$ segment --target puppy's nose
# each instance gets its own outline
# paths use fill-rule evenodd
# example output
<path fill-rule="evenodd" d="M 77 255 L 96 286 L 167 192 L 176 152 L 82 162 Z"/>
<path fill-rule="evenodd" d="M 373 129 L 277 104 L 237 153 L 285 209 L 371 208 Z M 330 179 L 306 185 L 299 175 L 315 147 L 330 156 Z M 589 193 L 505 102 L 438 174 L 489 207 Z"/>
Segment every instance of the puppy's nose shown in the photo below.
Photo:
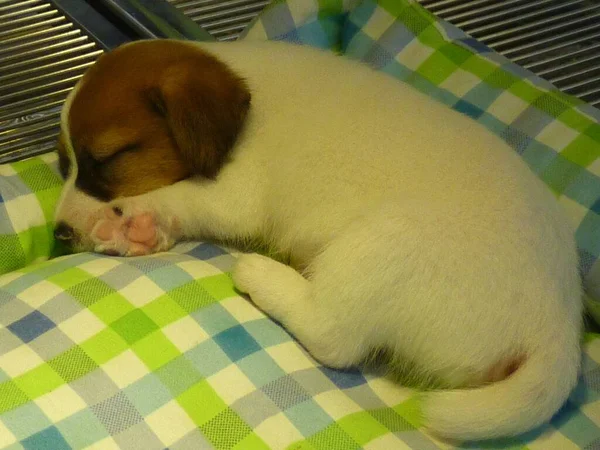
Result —
<path fill-rule="evenodd" d="M 74 230 L 71 226 L 66 223 L 61 221 L 55 227 L 54 232 L 54 236 L 57 240 L 66 241 L 71 241 L 74 237 Z"/>

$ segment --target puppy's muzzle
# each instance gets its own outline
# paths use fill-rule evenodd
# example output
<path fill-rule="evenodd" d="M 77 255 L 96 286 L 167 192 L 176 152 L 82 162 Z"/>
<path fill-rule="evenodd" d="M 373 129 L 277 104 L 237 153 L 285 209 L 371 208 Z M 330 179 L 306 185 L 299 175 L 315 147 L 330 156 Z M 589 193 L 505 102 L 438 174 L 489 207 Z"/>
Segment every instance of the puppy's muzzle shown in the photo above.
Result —
<path fill-rule="evenodd" d="M 61 221 L 55 226 L 54 233 L 54 238 L 67 244 L 73 241 L 75 237 L 75 230 L 71 226 L 66 223 Z"/>

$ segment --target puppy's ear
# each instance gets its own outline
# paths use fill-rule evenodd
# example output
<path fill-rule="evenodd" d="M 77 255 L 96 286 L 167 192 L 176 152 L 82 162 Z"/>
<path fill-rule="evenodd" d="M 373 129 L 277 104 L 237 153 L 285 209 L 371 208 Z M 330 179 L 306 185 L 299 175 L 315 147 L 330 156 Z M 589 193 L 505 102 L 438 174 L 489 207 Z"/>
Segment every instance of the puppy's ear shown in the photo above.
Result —
<path fill-rule="evenodd" d="M 151 108 L 165 119 L 184 163 L 192 175 L 199 175 L 209 178 L 214 178 L 226 160 L 242 128 L 250 106 L 251 95 L 244 81 L 233 73 L 226 65 L 209 55 L 199 55 L 197 58 L 186 60 L 167 70 L 159 85 L 148 90 L 147 95 Z"/>

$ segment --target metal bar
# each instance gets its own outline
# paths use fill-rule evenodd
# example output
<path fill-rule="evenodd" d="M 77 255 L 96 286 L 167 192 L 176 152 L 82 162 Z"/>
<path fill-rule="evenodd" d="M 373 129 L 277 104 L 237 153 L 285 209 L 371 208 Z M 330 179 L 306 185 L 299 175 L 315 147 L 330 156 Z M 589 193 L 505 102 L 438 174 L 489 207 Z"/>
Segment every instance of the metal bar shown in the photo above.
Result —
<path fill-rule="evenodd" d="M 495 37 L 502 37 L 499 33 L 485 38 L 481 38 L 482 41 L 487 42 L 490 47 L 495 48 L 512 43 L 525 41 L 528 39 L 532 39 L 541 34 L 548 35 L 559 30 L 569 29 L 582 23 L 587 23 L 594 20 L 600 19 L 600 11 L 590 15 L 563 22 L 564 16 L 556 24 L 546 27 L 541 30 L 527 31 L 533 26 L 527 26 L 519 27 L 519 30 L 513 29 L 510 34 L 514 34 L 515 31 L 522 31 L 521 34 L 507 38 L 494 42 Z M 594 9 L 600 8 L 600 4 L 599 7 L 594 7 Z M 534 25 L 538 26 L 539 24 Z"/>
<path fill-rule="evenodd" d="M 77 29 L 74 29 L 60 34 L 47 37 L 33 41 L 26 42 L 24 43 L 0 48 L 0 54 L 14 52 L 30 47 L 37 46 L 50 42 L 59 40 L 82 34 L 81 31 Z"/>
<path fill-rule="evenodd" d="M 213 35 L 218 36 L 228 36 L 232 34 L 233 33 L 237 33 L 238 36 L 244 29 L 248 26 L 244 23 L 236 25 L 230 26 L 229 26 L 222 28 L 211 29 Z"/>
<path fill-rule="evenodd" d="M 582 69 L 574 72 L 570 72 L 564 75 L 560 76 L 554 77 L 552 81 L 554 84 L 559 85 L 563 82 L 572 79 L 583 76 L 590 73 L 596 70 L 600 70 L 600 63 L 597 63 Z M 561 90 L 569 90 L 579 83 L 574 83 L 561 86 Z M 600 74 L 592 79 L 595 81 L 600 81 Z"/>
<path fill-rule="evenodd" d="M 54 144 L 52 147 L 55 147 L 55 137 L 58 133 L 58 123 L 47 129 L 43 130 L 39 130 L 38 133 L 44 133 L 31 139 L 17 139 L 3 143 L 3 152 L 9 152 L 19 150 L 24 148 L 22 147 L 29 146 L 35 144 L 41 144 L 47 141 L 52 140 Z"/>
<path fill-rule="evenodd" d="M 179 9 L 183 9 L 184 10 L 188 8 L 195 7 L 202 4 L 214 3 L 214 0 L 187 0 L 189 1 L 183 0 L 169 0 L 169 2 Z"/>
<path fill-rule="evenodd" d="M 233 40 L 234 36 L 235 36 L 239 37 L 244 29 L 245 29 L 245 25 L 240 25 L 239 29 L 237 31 L 221 32 L 218 30 L 211 30 L 211 32 L 215 38 L 217 38 L 220 42 Z"/>
<path fill-rule="evenodd" d="M 38 115 L 29 117 L 21 116 L 26 118 L 18 122 L 18 125 L 24 125 L 20 128 L 14 128 L 15 123 L 10 123 L 3 128 L 0 123 L 0 144 L 8 140 L 9 138 L 26 136 L 27 134 L 31 134 L 31 130 L 39 130 L 46 129 L 50 122 L 54 127 L 60 120 L 60 109 L 55 111 L 49 111 L 44 114 L 41 111 Z M 40 128 L 32 127 L 36 125 L 41 123 Z M 54 120 L 50 121 L 52 119 L 56 119 Z"/>
<path fill-rule="evenodd" d="M 463 11 L 467 10 L 469 11 L 477 9 L 477 7 L 496 6 L 499 4 L 491 0 L 474 0 L 468 1 L 460 0 L 458 1 L 453 1 L 454 5 L 446 6 L 441 5 L 442 7 L 438 9 L 434 6 L 429 6 L 427 9 L 429 10 L 445 20 L 448 20 L 449 14 L 456 14 Z M 507 0 L 506 4 L 507 3 L 518 2 L 522 2 L 522 0 Z M 420 2 L 423 6 L 425 2 L 421 1 Z"/>
<path fill-rule="evenodd" d="M 175 38 L 201 40 L 213 40 L 210 35 L 198 27 L 185 16 L 167 2 L 157 2 L 153 0 L 99 0 L 116 14 L 130 26 L 141 36 L 147 38 Z"/>
<path fill-rule="evenodd" d="M 556 0 L 540 0 L 533 2 L 529 2 L 525 3 L 521 0 L 508 0 L 502 3 L 490 5 L 484 8 L 474 10 L 472 9 L 464 13 L 452 16 L 440 16 L 460 27 L 467 27 L 473 24 L 480 23 L 488 21 L 492 21 L 496 24 L 495 20 L 508 16 L 511 17 L 520 12 L 527 11 L 543 5 L 553 4 Z M 576 0 L 580 3 L 585 0 Z"/>
<path fill-rule="evenodd" d="M 49 83 L 43 86 L 36 86 L 23 90 L 19 92 L 14 92 L 4 95 L 0 95 L 0 104 L 7 101 L 11 99 L 29 95 L 37 92 L 46 90 L 50 88 L 57 87 L 66 84 L 73 84 L 82 76 L 80 75 L 68 78 Z"/>
<path fill-rule="evenodd" d="M 9 45 L 15 42 L 34 39 L 41 36 L 58 32 L 72 28 L 73 24 L 69 23 L 65 23 L 51 28 L 44 29 L 24 35 L 18 35 L 13 38 L 3 39 L 0 45 L 2 46 Z"/>
<path fill-rule="evenodd" d="M 557 76 L 568 69 L 573 69 L 582 64 L 588 62 L 592 62 L 598 59 L 598 55 L 593 55 L 583 59 L 567 63 L 557 67 L 551 67 L 547 70 L 538 72 L 537 75 L 542 77 L 546 79 L 552 83 L 555 83 L 555 77 L 550 74 L 558 72 Z M 569 78 L 573 76 L 570 74 Z M 565 80 L 564 76 L 562 79 Z"/>
<path fill-rule="evenodd" d="M 75 47 L 71 47 L 57 52 L 47 54 L 34 58 L 30 58 L 22 61 L 7 65 L 8 64 L 3 65 L 2 68 L 8 70 L 15 70 L 19 69 L 23 67 L 34 66 L 45 61 L 59 58 L 66 55 L 78 53 L 83 51 L 92 49 L 97 47 L 93 42 L 88 42 L 86 43 Z M 99 51 L 102 53 L 102 50 Z M 91 54 L 92 52 L 88 53 Z"/>
<path fill-rule="evenodd" d="M 61 98 L 60 100 L 51 101 L 43 104 L 27 108 L 20 109 L 16 112 L 0 115 L 0 124 L 5 121 L 37 113 L 57 107 L 61 107 L 65 99 Z"/>
<path fill-rule="evenodd" d="M 27 7 L 27 6 L 32 5 L 39 4 L 41 0 L 26 0 L 21 2 L 8 4 L 7 6 L 0 6 L 0 14 L 4 15 L 6 11 L 10 11 L 12 9 Z"/>
<path fill-rule="evenodd" d="M 49 9 L 52 6 L 49 4 L 43 4 L 34 6 L 24 9 L 17 10 L 12 12 L 4 13 L 2 15 L 2 19 L 9 21 L 14 21 L 14 18 L 19 16 L 28 15 Z"/>
<path fill-rule="evenodd" d="M 95 42 L 102 48 L 108 50 L 116 47 L 130 41 L 134 38 L 135 33 L 117 26 L 96 9 L 98 6 L 98 0 L 52 0 L 53 4 L 72 22 L 85 33 L 89 36 L 93 36 Z"/>
<path fill-rule="evenodd" d="M 518 62 L 528 58 L 552 51 L 561 49 L 573 44 L 584 43 L 594 37 L 594 34 L 590 35 L 585 33 L 592 32 L 600 33 L 600 22 L 589 26 L 573 29 L 563 33 L 559 33 L 546 38 L 532 41 L 526 44 L 503 51 L 502 54 L 507 57 L 511 58 L 514 62 Z M 561 42 L 559 44 L 541 49 L 532 50 L 526 53 L 520 54 L 518 53 L 543 45 L 550 44 L 557 41 Z M 576 37 L 571 40 L 567 39 L 573 36 Z"/>
<path fill-rule="evenodd" d="M 85 36 L 79 36 L 79 37 L 60 42 L 55 44 L 49 45 L 43 48 L 35 48 L 21 53 L 3 57 L 2 61 L 3 65 L 10 61 L 28 58 L 29 56 L 41 53 L 46 53 L 51 50 L 54 49 L 66 47 L 79 42 L 87 41 L 89 37 Z"/>
<path fill-rule="evenodd" d="M 95 62 L 93 61 L 81 64 L 41 75 L 24 79 L 10 83 L 7 83 L 1 86 L 0 87 L 0 92 L 4 90 L 12 90 L 17 88 L 23 86 L 37 82 L 42 82 L 46 80 L 55 78 L 63 75 L 67 75 L 74 72 L 81 72 L 91 66 Z"/>
<path fill-rule="evenodd" d="M 205 23 L 204 28 L 210 31 L 218 27 L 229 25 L 234 23 L 245 22 L 245 24 L 250 20 L 256 16 L 256 14 L 247 14 L 221 19 Z"/>
<path fill-rule="evenodd" d="M 55 140 L 53 140 L 49 142 L 43 142 L 32 147 L 14 150 L 9 151 L 0 156 L 0 164 L 5 164 L 22 159 L 40 155 L 46 153 L 50 152 L 55 150 L 56 146 Z"/>
<path fill-rule="evenodd" d="M 253 9 L 261 9 L 271 2 L 269 1 L 258 2 L 253 0 L 227 0 L 216 3 L 205 1 L 206 5 L 198 7 L 185 9 L 186 14 L 190 16 L 202 17 L 202 14 L 209 14 L 212 12 L 216 12 L 222 14 L 226 12 L 234 13 L 247 10 L 248 8 Z"/>
<path fill-rule="evenodd" d="M 510 28 L 508 26 L 513 25 L 513 21 L 504 21 L 478 27 L 468 30 L 469 33 L 475 37 L 479 34 L 482 39 L 492 39 L 505 36 L 518 31 L 525 31 L 529 29 L 543 26 L 558 22 L 561 22 L 570 17 L 582 15 L 583 13 L 596 11 L 600 8 L 600 4 L 582 8 L 564 13 L 560 15 L 553 15 L 549 17 L 522 25 Z M 569 5 L 579 3 L 579 0 L 575 0 L 564 4 L 559 4 L 544 10 L 546 14 L 550 12 L 557 11 L 563 9 Z M 522 23 L 530 18 L 534 18 L 540 14 L 536 13 L 526 14 L 520 17 L 517 23 Z M 485 32 L 499 28 L 500 31 L 489 34 L 484 34 Z"/>
<path fill-rule="evenodd" d="M 111 48 L 131 40 L 131 30 L 118 27 L 97 10 L 98 0 L 0 0 L 0 162 L 5 162 L 54 150 L 60 119 L 60 111 L 66 97 L 85 71 L 103 51 L 100 47 Z"/>
<path fill-rule="evenodd" d="M 466 0 L 423 0 L 420 3 L 425 7 L 431 11 L 436 13 L 441 8 L 445 7 L 460 6 L 464 5 L 465 1 Z M 475 1 L 471 0 L 468 4 L 473 3 L 480 4 L 485 2 L 485 0 Z"/>
<path fill-rule="evenodd" d="M 593 88 L 578 94 L 579 97 L 582 98 L 597 94 L 600 94 L 600 86 Z"/>
<path fill-rule="evenodd" d="M 588 79 L 581 81 L 577 83 L 571 83 L 573 84 L 567 86 L 563 86 L 560 88 L 563 92 L 570 93 L 575 92 L 582 88 L 585 88 L 591 85 L 598 85 L 600 84 L 600 80 L 597 79 L 599 78 L 591 78 L 593 79 Z"/>
<path fill-rule="evenodd" d="M 186 15 L 189 15 L 189 11 L 192 11 L 205 8 L 217 8 L 223 5 L 223 7 L 228 7 L 232 2 L 239 3 L 249 3 L 256 2 L 256 0 L 217 0 L 219 1 L 211 0 L 191 0 L 187 1 L 183 0 L 167 0 L 172 4 L 179 9 L 186 11 Z"/>
<path fill-rule="evenodd" d="M 207 30 L 213 36 L 222 41 L 237 39 L 241 33 L 247 26 L 271 1 L 268 0 L 167 0 L 178 9 L 182 11 L 201 27 Z"/>
<path fill-rule="evenodd" d="M 71 91 L 73 86 L 47 93 L 17 101 L 11 103 L 10 106 L 11 109 L 17 109 L 27 105 L 33 104 L 37 104 L 37 102 L 41 102 L 52 98 L 59 97 L 64 98 Z M 4 120 L 5 116 L 0 115 L 0 120 Z M 12 113 L 7 114 L 12 116 Z"/>
<path fill-rule="evenodd" d="M 233 41 L 237 40 L 240 36 L 241 33 L 234 33 L 232 34 L 224 34 L 223 36 L 219 36 L 219 41 L 223 42 L 226 41 Z"/>
<path fill-rule="evenodd" d="M 25 33 L 32 29 L 46 27 L 50 26 L 55 23 L 62 22 L 67 20 L 62 16 L 57 17 L 38 22 L 28 25 L 23 26 L 18 28 L 11 29 L 7 31 L 0 31 L 0 39 L 6 36 L 9 36 L 14 34 L 18 34 Z"/>
<path fill-rule="evenodd" d="M 55 15 L 60 13 L 56 10 L 46 11 L 41 13 L 29 16 L 11 20 L 10 22 L 0 22 L 0 28 L 7 28 L 15 26 L 13 25 L 18 25 L 22 23 L 33 22 L 38 22 L 42 19 Z"/>
<path fill-rule="evenodd" d="M 583 62 L 593 60 L 599 56 L 592 53 L 592 55 L 581 59 L 574 59 L 576 56 L 585 55 L 596 49 L 600 49 L 600 42 L 594 44 L 579 50 L 572 51 L 568 53 L 559 55 L 529 64 L 524 65 L 525 68 L 534 71 L 539 75 L 544 75 L 554 71 L 577 65 Z M 549 68 L 541 70 L 536 70 L 549 64 L 553 64 Z M 560 62 L 566 60 L 569 62 L 562 64 Z"/>
<path fill-rule="evenodd" d="M 96 50 L 96 51 L 80 55 L 70 58 L 58 60 L 52 63 L 34 67 L 26 70 L 14 71 L 14 66 L 9 68 L 9 72 L 5 75 L 0 75 L 0 83 L 15 78 L 20 78 L 30 76 L 38 72 L 44 72 L 60 66 L 67 65 L 88 59 L 94 59 L 104 52 L 101 50 Z"/>

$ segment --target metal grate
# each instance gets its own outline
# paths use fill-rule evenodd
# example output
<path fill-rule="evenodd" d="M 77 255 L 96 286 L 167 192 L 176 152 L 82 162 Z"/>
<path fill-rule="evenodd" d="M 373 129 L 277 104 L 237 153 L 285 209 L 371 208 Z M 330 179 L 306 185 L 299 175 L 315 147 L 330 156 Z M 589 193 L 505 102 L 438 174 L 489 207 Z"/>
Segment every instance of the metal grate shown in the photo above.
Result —
<path fill-rule="evenodd" d="M 91 11 L 91 6 L 113 3 L 124 9 L 125 0 L 106 0 L 90 2 L 79 0 L 0 0 L 0 163 L 52 150 L 58 129 L 60 109 L 66 96 L 75 83 L 105 48 L 111 48 L 134 37 L 107 23 L 101 13 Z M 600 108 L 600 0 L 417 0 L 425 7 L 438 16 L 452 23 L 501 54 L 553 83 L 565 92 L 576 96 Z M 270 0 L 167 0 L 176 8 L 219 40 L 235 40 Z M 158 0 L 135 0 L 150 9 L 155 8 Z M 67 17 L 53 5 L 69 8 Z M 71 13 L 76 15 L 76 22 L 71 21 Z M 190 30 L 181 25 L 181 30 Z"/>
<path fill-rule="evenodd" d="M 67 94 L 84 72 L 103 51 L 47 0 L 0 0 L 0 163 L 25 155 L 29 156 L 46 152 L 54 148 L 61 106 Z"/>
<path fill-rule="evenodd" d="M 179 9 L 186 15 L 211 34 L 218 40 L 235 40 L 251 21 L 261 12 L 264 7 L 271 2 L 268 0 L 168 0 L 171 4 Z"/>
<path fill-rule="evenodd" d="M 439 17 L 451 23 L 516 63 L 551 82 L 564 92 L 578 97 L 600 108 L 600 0 L 418 0 L 420 4 Z M 266 0 L 167 0 L 219 40 L 234 40 L 258 13 L 270 2 Z"/>
<path fill-rule="evenodd" d="M 460 28 L 467 33 L 513 61 L 551 82 L 564 92 L 578 97 L 597 107 L 600 107 L 600 0 L 419 0 L 422 5 L 435 14 Z"/>

